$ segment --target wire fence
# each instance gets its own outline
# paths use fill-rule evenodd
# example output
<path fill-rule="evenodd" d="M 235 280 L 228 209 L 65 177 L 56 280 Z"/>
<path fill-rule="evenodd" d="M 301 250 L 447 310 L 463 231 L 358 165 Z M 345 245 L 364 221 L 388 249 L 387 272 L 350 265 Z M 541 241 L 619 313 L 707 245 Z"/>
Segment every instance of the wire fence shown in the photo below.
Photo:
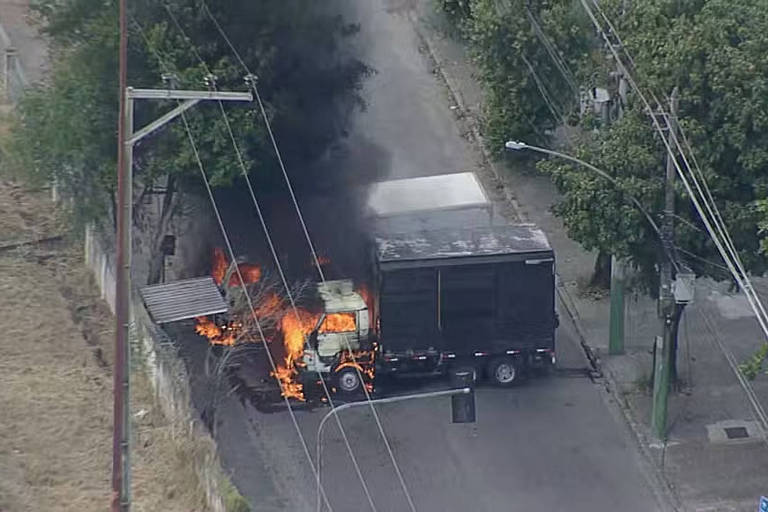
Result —
<path fill-rule="evenodd" d="M 0 84 L 2 86 L 1 97 L 3 102 L 15 104 L 21 97 L 24 91 L 29 85 L 29 81 L 24 71 L 18 50 L 14 45 L 5 28 L 0 23 L 0 50 L 2 53 L 2 81 Z"/>

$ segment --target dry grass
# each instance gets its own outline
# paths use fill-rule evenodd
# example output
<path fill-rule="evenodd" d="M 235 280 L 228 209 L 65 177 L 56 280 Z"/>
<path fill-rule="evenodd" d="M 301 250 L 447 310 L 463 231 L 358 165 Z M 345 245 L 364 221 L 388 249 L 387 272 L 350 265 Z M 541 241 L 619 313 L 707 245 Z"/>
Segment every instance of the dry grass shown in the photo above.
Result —
<path fill-rule="evenodd" d="M 37 247 L 0 253 L 0 511 L 54 510 L 86 512 L 108 510 L 110 494 L 112 415 L 111 347 L 114 322 L 83 266 L 79 247 L 65 244 L 52 249 Z M 195 450 L 188 442 L 174 437 L 168 424 L 154 405 L 151 389 L 144 375 L 134 375 L 133 411 L 146 410 L 145 414 L 135 420 L 133 463 L 134 487 L 134 511 L 197 511 L 206 509 L 191 463 Z M 56 224 L 51 204 L 46 196 L 24 192 L 20 187 L 0 182 L 0 240 L 28 239 L 30 235 L 47 234 Z"/>

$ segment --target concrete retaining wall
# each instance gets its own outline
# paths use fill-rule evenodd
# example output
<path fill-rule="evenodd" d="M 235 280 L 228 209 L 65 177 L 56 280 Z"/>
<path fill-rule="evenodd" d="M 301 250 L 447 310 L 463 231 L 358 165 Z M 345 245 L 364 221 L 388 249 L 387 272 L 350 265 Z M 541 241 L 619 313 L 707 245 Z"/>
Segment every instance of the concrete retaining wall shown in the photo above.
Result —
<path fill-rule="evenodd" d="M 195 448 L 196 470 L 210 507 L 214 512 L 225 512 L 224 487 L 230 485 L 219 463 L 215 442 L 196 419 L 197 415 L 192 406 L 188 374 L 184 362 L 180 359 L 175 345 L 151 319 L 137 293 L 132 297 L 131 340 L 132 364 L 142 367 L 152 382 L 156 400 L 167 419 L 171 422 L 174 434 L 191 440 Z M 102 296 L 114 314 L 115 308 L 115 268 L 113 251 L 105 249 L 106 244 L 95 229 L 87 228 L 85 239 L 85 258 L 87 267 L 94 273 Z"/>

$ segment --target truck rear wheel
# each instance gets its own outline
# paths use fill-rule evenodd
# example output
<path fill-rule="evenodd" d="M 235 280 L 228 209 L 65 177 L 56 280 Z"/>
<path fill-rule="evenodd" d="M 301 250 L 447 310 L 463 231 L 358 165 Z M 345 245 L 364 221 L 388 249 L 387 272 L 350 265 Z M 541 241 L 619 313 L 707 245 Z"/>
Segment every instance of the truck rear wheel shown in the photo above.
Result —
<path fill-rule="evenodd" d="M 488 373 L 490 378 L 494 384 L 505 387 L 517 384 L 521 379 L 521 371 L 519 361 L 513 358 L 504 357 L 502 358 L 498 358 L 492 361 L 488 368 Z"/>
<path fill-rule="evenodd" d="M 338 371 L 335 376 L 335 386 L 338 391 L 345 394 L 355 394 L 361 390 L 362 384 L 358 370 L 354 367 L 348 366 Z"/>

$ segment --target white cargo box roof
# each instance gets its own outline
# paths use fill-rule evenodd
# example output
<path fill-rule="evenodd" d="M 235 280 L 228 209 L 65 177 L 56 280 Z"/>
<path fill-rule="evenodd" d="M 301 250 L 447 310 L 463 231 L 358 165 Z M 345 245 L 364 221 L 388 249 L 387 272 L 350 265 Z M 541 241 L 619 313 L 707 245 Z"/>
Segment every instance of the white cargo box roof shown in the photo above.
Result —
<path fill-rule="evenodd" d="M 371 186 L 368 201 L 368 206 L 372 213 L 379 217 L 385 217 L 424 211 L 460 209 L 476 207 L 490 207 L 490 203 L 482 187 L 473 172 L 460 173 L 394 180 L 376 183 Z"/>

